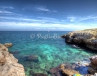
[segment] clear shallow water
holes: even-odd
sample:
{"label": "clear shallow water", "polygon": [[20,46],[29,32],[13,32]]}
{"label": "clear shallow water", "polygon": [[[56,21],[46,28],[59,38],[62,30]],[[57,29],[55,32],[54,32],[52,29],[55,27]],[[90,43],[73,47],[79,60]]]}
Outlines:
{"label": "clear shallow water", "polygon": [[[9,42],[13,43],[13,45],[10,49],[9,47],[9,51],[17,51],[21,52],[18,54],[14,54],[15,57],[18,58],[19,62],[20,63],[24,65],[26,72],[27,75],[30,76],[29,72],[31,71],[35,73],[43,73],[47,74],[47,71],[49,71],[49,69],[57,66],[61,64],[62,63],[67,63],[65,62],[72,63],[73,63],[77,61],[77,62],[85,59],[90,57],[91,56],[96,54],[92,52],[90,52],[87,50],[86,50],[79,48],[73,48],[72,46],[65,43],[64,39],[60,38],[60,36],[66,33],[69,33],[64,31],[58,32],[59,31],[49,32],[38,32],[40,31],[34,32],[36,31],[29,32],[25,31],[27,32],[0,32],[0,43],[5,43]],[[34,62],[36,61],[27,61],[23,60],[23,57],[29,55],[37,55],[39,60],[40,61]],[[49,74],[48,76],[50,76]]]}

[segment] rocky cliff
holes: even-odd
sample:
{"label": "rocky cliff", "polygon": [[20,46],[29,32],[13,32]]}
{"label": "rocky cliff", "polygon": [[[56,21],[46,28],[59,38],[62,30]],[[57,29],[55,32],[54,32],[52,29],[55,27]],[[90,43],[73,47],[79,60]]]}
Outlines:
{"label": "rocky cliff", "polygon": [[87,47],[88,48],[93,50],[97,50],[97,28],[95,29],[89,29],[77,31],[71,32],[65,35],[61,36],[61,37],[66,39],[64,40],[68,43],[72,43],[76,44]]}
{"label": "rocky cliff", "polygon": [[[5,44],[5,46],[4,45],[0,44],[0,76],[25,76],[24,67],[21,64],[18,63],[18,60],[13,55],[8,52],[8,48],[7,47],[12,46],[12,44]],[[6,47],[6,46],[8,46]]]}

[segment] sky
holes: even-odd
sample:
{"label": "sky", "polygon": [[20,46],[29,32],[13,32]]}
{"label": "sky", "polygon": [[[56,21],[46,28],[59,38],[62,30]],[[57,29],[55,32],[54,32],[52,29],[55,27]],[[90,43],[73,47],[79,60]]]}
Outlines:
{"label": "sky", "polygon": [[0,0],[0,31],[41,31],[64,31],[79,30],[91,28],[97,28],[97,0]]}

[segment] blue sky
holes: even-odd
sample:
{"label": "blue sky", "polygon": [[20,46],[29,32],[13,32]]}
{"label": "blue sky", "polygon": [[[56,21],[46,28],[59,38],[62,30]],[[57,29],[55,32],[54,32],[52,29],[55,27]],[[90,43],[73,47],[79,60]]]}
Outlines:
{"label": "blue sky", "polygon": [[97,0],[0,0],[0,31],[23,31],[30,31],[39,30],[43,31],[48,30],[46,31],[51,30],[55,31],[56,30],[63,31],[78,30],[90,28],[97,28]]}

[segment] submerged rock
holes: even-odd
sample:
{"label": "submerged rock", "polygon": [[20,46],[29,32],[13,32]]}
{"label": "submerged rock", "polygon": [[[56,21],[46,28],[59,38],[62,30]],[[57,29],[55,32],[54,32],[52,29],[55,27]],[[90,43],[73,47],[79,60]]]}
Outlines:
{"label": "submerged rock", "polygon": [[19,64],[17,59],[11,54],[8,52],[8,47],[7,49],[4,45],[0,44],[0,76],[25,76],[24,68],[23,65]]}
{"label": "submerged rock", "polygon": [[8,48],[12,46],[14,44],[10,43],[5,43],[4,46]]}
{"label": "submerged rock", "polygon": [[31,61],[38,62],[39,60],[38,61],[38,56],[36,55],[28,55],[30,56],[26,56],[24,57],[26,61]]}
{"label": "submerged rock", "polygon": [[64,40],[68,43],[70,43],[73,44],[71,43],[76,44],[87,47],[88,48],[93,50],[97,50],[97,46],[96,48],[97,44],[97,29],[86,29],[88,30],[84,30],[71,32],[65,35],[61,36],[61,37],[66,39]]}
{"label": "submerged rock", "polygon": [[58,67],[53,67],[55,68],[51,68],[48,73],[49,73],[53,76],[62,76],[61,71],[60,73],[60,68]]}
{"label": "submerged rock", "polygon": [[10,51],[10,53],[15,54],[19,54],[21,52],[19,51]]}
{"label": "submerged rock", "polygon": [[48,76],[45,74],[41,73],[37,73],[32,76]]}

